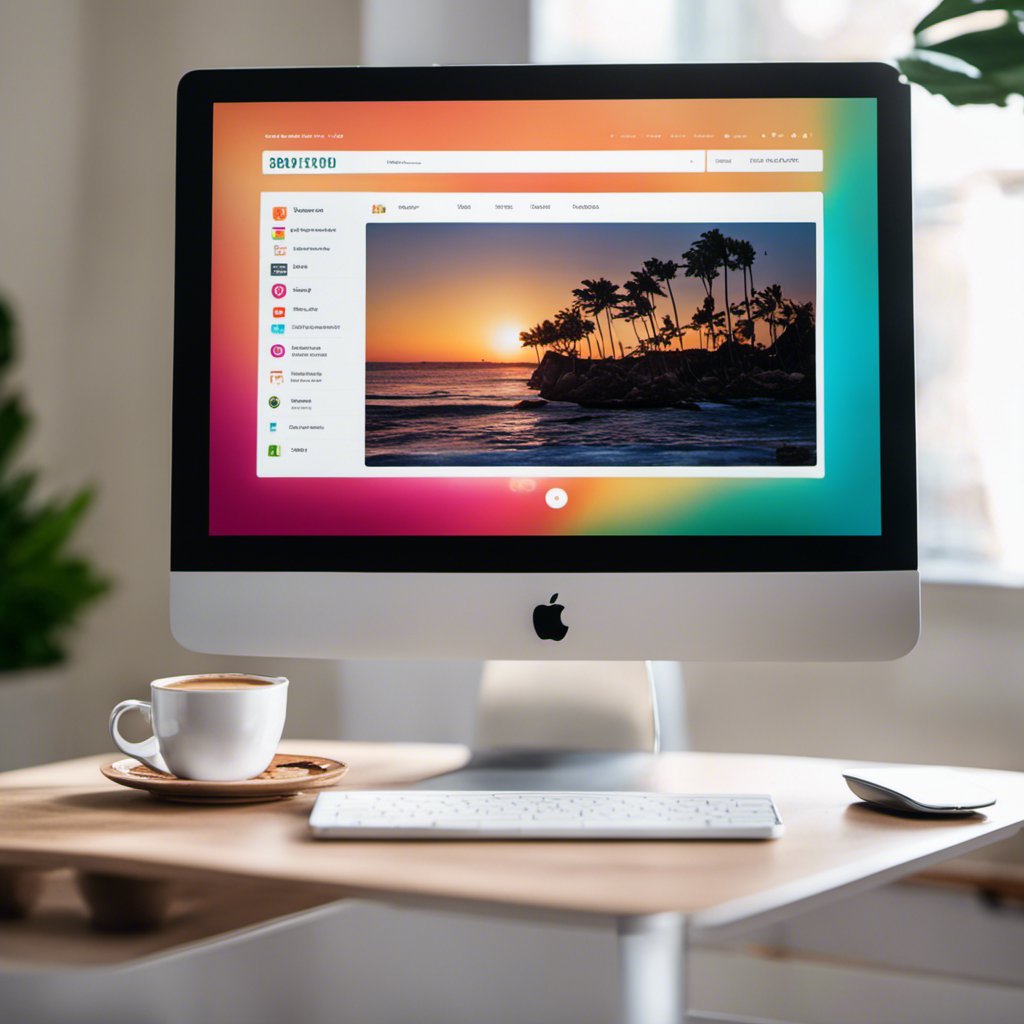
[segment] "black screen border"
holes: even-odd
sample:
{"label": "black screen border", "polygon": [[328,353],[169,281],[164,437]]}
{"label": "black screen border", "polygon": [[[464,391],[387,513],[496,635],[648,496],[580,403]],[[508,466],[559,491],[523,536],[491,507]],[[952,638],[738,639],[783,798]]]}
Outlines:
{"label": "black screen border", "polygon": [[[536,571],[615,573],[868,571],[917,569],[917,541],[909,88],[893,67],[878,63],[746,64],[229,69],[191,71],[179,82],[178,94],[171,538],[171,571],[521,572]],[[209,534],[209,469],[211,250],[195,241],[212,237],[213,108],[216,103],[323,101],[759,98],[873,98],[877,100],[879,310],[880,426],[881,534],[868,536],[664,536],[226,536]]]}

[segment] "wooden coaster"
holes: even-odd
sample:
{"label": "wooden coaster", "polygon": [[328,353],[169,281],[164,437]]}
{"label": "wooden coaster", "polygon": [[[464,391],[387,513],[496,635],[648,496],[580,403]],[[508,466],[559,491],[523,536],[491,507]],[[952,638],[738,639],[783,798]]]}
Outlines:
{"label": "wooden coaster", "polygon": [[100,772],[110,780],[126,787],[143,790],[161,799],[178,802],[218,805],[264,802],[287,798],[298,794],[331,786],[346,773],[348,767],[345,763],[326,757],[278,753],[264,772],[251,779],[232,781],[187,780],[154,770],[132,758],[125,758],[101,765]]}

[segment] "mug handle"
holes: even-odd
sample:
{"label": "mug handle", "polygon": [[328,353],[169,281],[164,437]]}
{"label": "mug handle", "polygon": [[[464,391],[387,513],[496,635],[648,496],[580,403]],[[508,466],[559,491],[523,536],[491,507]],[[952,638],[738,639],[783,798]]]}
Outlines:
{"label": "mug handle", "polygon": [[118,721],[123,714],[130,710],[138,710],[148,722],[152,723],[152,704],[148,702],[131,699],[123,701],[116,706],[111,713],[109,721],[109,731],[115,746],[124,753],[138,760],[152,769],[162,773],[171,774],[159,751],[159,744],[155,735],[137,743],[126,740],[118,731]]}

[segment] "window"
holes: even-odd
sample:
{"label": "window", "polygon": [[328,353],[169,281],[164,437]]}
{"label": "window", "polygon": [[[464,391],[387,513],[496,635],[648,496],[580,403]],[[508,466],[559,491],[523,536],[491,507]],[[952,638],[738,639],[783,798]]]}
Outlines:
{"label": "window", "polygon": [[[960,107],[913,87],[920,529],[922,573],[929,580],[1024,584],[1024,335],[1015,306],[1024,270],[1024,111],[1021,104],[1007,108]],[[893,60],[910,49],[913,25],[936,4],[934,0],[717,0],[712,4],[690,0],[650,0],[633,6],[627,19],[618,0],[532,0],[531,56],[538,62],[620,62],[782,60]],[[971,16],[1002,18],[998,11]]]}

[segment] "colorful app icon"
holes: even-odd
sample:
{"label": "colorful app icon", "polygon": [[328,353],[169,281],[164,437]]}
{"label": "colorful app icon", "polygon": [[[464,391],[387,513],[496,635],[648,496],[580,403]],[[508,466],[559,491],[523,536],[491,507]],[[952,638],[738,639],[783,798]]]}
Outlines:
{"label": "colorful app icon", "polygon": [[285,307],[273,307],[272,314],[274,318],[281,318],[285,317],[286,313]]}
{"label": "colorful app icon", "polygon": [[386,213],[386,209],[385,205],[379,204],[372,204],[372,214],[382,214]]}
{"label": "colorful app icon", "polygon": [[273,409],[279,408],[280,404],[280,400],[278,396],[270,396],[268,405]]}
{"label": "colorful app icon", "polygon": [[288,267],[287,263],[272,263],[270,266],[270,270],[271,276],[286,276],[288,272]]}
{"label": "colorful app icon", "polygon": [[271,292],[274,298],[281,299],[287,294],[287,286],[281,283],[276,283],[271,287]]}
{"label": "colorful app icon", "polygon": [[282,386],[284,382],[284,376],[283,371],[270,371],[270,386]]}
{"label": "colorful app icon", "polygon": [[269,432],[277,432],[277,424],[274,420],[269,423]]}
{"label": "colorful app icon", "polygon": [[271,325],[271,332],[277,334],[283,334],[286,326],[282,323],[275,323]]}
{"label": "colorful app icon", "polygon": [[273,444],[268,446],[268,456],[273,457],[280,457],[282,453],[282,449],[280,445]]}
{"label": "colorful app icon", "polygon": [[286,219],[287,215],[287,206],[274,206],[272,212],[272,216],[275,221],[282,221]]}
{"label": "colorful app icon", "polygon": [[282,358],[285,354],[285,346],[279,343],[271,346],[270,353],[275,358]]}
{"label": "colorful app icon", "polygon": [[280,245],[274,244],[274,256],[279,257],[287,255],[287,245]]}
{"label": "colorful app icon", "polygon": [[282,226],[276,226],[272,228],[272,239],[275,241],[283,241],[285,237],[285,228]]}

